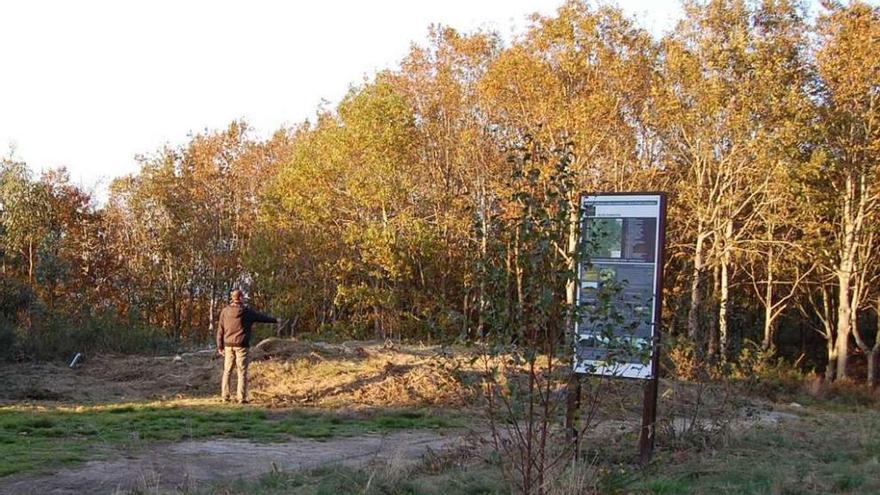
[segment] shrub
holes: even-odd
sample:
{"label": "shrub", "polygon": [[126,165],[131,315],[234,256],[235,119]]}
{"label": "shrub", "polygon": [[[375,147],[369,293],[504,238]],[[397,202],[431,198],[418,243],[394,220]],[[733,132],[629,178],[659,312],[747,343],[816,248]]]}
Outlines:
{"label": "shrub", "polygon": [[3,319],[0,319],[0,360],[9,360],[14,356],[16,341],[15,329],[14,325]]}
{"label": "shrub", "polygon": [[14,321],[18,314],[27,309],[34,299],[33,293],[27,285],[17,280],[5,277],[0,277],[0,316],[11,322]]}
{"label": "shrub", "polygon": [[69,359],[78,352],[104,351],[129,354],[134,353],[153,353],[163,351],[172,351],[177,344],[168,339],[160,330],[138,322],[128,322],[112,315],[88,315],[77,321],[47,310],[39,304],[34,304],[29,312],[29,324],[16,325],[0,320],[0,359],[34,360]]}
{"label": "shrub", "polygon": [[665,352],[660,353],[661,364],[666,376],[673,377],[684,380],[697,380],[700,376],[704,365],[697,355],[695,343],[685,338],[678,338],[672,337],[662,345]]}
{"label": "shrub", "polygon": [[806,394],[812,399],[827,401],[846,406],[871,406],[880,403],[880,396],[877,391],[872,391],[862,384],[850,379],[839,379],[829,384],[822,376],[815,375],[803,381],[800,391]]}

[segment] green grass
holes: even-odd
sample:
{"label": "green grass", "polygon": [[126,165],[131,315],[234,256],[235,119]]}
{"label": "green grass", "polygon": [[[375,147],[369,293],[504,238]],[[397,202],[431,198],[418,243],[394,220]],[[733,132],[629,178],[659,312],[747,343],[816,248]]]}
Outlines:
{"label": "green grass", "polygon": [[736,439],[727,447],[707,452],[661,452],[652,466],[638,475],[638,479],[627,487],[626,493],[675,494],[824,494],[828,493],[863,494],[880,494],[880,415],[876,410],[863,408],[846,412],[816,411],[797,422],[783,425],[776,429],[755,429]]}
{"label": "green grass", "polygon": [[210,493],[268,495],[287,494],[296,495],[336,495],[344,493],[418,495],[490,495],[511,493],[505,484],[498,469],[490,466],[479,466],[468,469],[454,468],[441,473],[428,473],[384,466],[373,468],[358,469],[342,466],[326,466],[302,471],[270,473],[256,480],[238,480],[203,488],[199,493]]}
{"label": "green grass", "polygon": [[[800,495],[837,494],[880,494],[880,415],[875,409],[859,408],[839,412],[830,408],[804,408],[802,418],[775,426],[755,427],[711,449],[687,448],[676,450],[666,449],[660,444],[654,462],[642,470],[628,463],[599,458],[595,467],[600,475],[595,479],[599,493],[618,494],[705,494],[714,495],[739,494]],[[455,464],[431,471],[416,466],[410,469],[385,466],[357,469],[335,466],[303,471],[270,473],[258,480],[228,482],[204,488],[201,493],[249,494],[267,495],[285,493],[306,495],[343,493],[444,495],[510,493],[496,463],[479,462],[465,467]]]}
{"label": "green grass", "polygon": [[205,403],[165,404],[156,402],[108,406],[65,408],[0,407],[0,476],[21,472],[46,470],[68,464],[102,457],[115,448],[135,448],[148,443],[169,442],[214,437],[240,438],[268,442],[282,441],[291,436],[318,439],[403,429],[456,427],[462,424],[461,419],[451,415],[421,410],[381,411],[357,415],[298,410],[268,414],[265,410],[249,407],[225,406]]}

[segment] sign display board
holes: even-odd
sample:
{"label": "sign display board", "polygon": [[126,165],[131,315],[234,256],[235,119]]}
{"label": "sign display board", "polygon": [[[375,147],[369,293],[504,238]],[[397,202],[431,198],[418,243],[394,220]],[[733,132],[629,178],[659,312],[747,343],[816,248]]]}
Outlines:
{"label": "sign display board", "polygon": [[575,320],[575,372],[640,379],[656,378],[656,372],[653,351],[659,323],[665,215],[665,196],[659,193],[639,193],[635,194],[599,194],[582,196],[580,204],[581,260],[578,269],[577,301],[579,317]]}

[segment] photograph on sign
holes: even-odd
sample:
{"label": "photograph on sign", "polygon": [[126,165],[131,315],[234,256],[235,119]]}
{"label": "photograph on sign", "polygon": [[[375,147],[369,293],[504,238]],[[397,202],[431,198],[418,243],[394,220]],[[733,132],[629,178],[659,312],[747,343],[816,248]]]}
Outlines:
{"label": "photograph on sign", "polygon": [[575,323],[575,372],[632,378],[652,378],[651,352],[657,318],[656,295],[660,267],[657,262],[661,233],[658,228],[661,211],[661,199],[659,195],[594,195],[582,197],[581,210],[582,257],[578,270],[577,317]]}

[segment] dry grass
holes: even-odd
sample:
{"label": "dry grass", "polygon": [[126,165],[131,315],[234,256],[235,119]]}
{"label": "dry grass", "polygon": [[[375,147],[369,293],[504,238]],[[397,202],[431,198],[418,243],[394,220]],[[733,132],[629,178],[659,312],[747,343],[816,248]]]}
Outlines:
{"label": "dry grass", "polygon": [[[376,342],[355,342],[340,344],[268,339],[251,349],[250,386],[252,401],[266,407],[310,407],[333,408],[438,406],[457,407],[471,402],[474,392],[458,380],[465,358],[449,356],[439,347],[417,346],[394,346]],[[213,397],[218,393],[222,361],[212,350],[175,356],[158,357],[105,355],[91,356],[77,369],[72,370],[60,363],[29,363],[11,364],[0,367],[0,382],[11,385],[0,388],[0,404],[43,403],[102,404],[143,400],[163,400]]]}
{"label": "dry grass", "polygon": [[386,407],[440,406],[453,407],[469,403],[474,394],[457,379],[462,360],[443,355],[437,348],[358,343],[337,345],[323,344],[310,344],[272,339],[264,342],[255,349],[256,359],[253,368],[253,395],[259,402],[274,406],[305,405],[327,407],[381,406]]}

